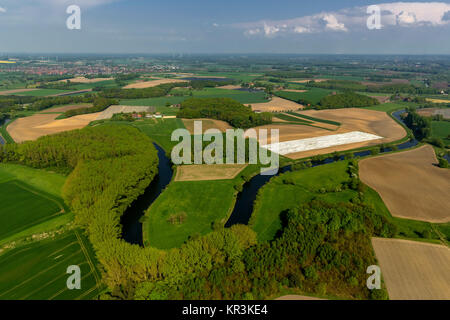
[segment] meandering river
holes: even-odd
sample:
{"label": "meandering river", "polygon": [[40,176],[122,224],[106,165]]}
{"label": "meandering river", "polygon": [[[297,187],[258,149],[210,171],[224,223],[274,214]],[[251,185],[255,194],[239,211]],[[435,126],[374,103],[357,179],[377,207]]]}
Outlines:
{"label": "meandering river", "polygon": [[[159,172],[157,177],[146,190],[144,194],[137,199],[127,210],[122,217],[121,222],[123,226],[122,233],[123,239],[130,243],[135,244],[143,245],[142,232],[142,225],[139,221],[145,212],[161,193],[166,186],[170,183],[173,173],[170,160],[166,155],[163,149],[155,144],[158,151],[159,163]],[[236,224],[248,224],[253,211],[253,206],[259,191],[273,176],[267,176],[259,174],[255,176],[243,185],[243,190],[238,194],[234,208],[228,220],[225,225],[226,228]],[[398,150],[402,150],[412,148],[418,144],[418,140],[412,139],[397,145]],[[313,162],[313,167],[344,160],[344,155],[336,159],[328,158],[320,162]],[[370,150],[354,152],[354,157],[365,157],[371,154]],[[279,169],[278,175],[292,170],[292,166],[286,166]],[[393,116],[400,121],[403,122],[400,116],[406,110],[401,110],[393,113]],[[389,147],[381,150],[380,153],[384,153],[392,151]]]}

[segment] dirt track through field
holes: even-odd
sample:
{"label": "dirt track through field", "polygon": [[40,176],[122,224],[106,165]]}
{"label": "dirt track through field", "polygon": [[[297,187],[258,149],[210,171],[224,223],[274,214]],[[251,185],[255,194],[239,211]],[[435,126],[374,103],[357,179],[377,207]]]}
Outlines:
{"label": "dirt track through field", "polygon": [[378,260],[380,265],[383,278],[386,284],[390,299],[395,300],[437,300],[442,299],[446,300],[450,299],[450,274],[449,270],[450,262],[450,249],[446,246],[406,240],[378,238],[372,238],[372,243]]}
{"label": "dirt track through field", "polygon": [[427,145],[413,150],[365,159],[359,162],[360,177],[363,182],[378,192],[393,216],[404,218],[441,223],[450,221],[450,203],[449,199],[450,181],[450,170],[435,166],[437,162],[432,146]]}

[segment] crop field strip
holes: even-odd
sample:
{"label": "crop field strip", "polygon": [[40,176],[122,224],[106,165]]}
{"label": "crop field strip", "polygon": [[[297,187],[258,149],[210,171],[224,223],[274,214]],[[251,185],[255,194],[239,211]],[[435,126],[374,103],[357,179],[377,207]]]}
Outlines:
{"label": "crop field strip", "polygon": [[[23,248],[14,249],[0,256],[0,265],[5,272],[9,279],[1,282],[12,285],[5,288],[0,287],[2,291],[0,294],[0,299],[17,299],[21,300],[32,299],[46,300],[61,299],[82,299],[86,297],[93,297],[91,294],[100,288],[100,277],[97,270],[94,265],[82,239],[77,230],[70,231],[70,233],[60,237],[51,242],[47,240],[42,241],[46,243],[33,243]],[[69,290],[66,286],[66,280],[69,275],[65,272],[68,265],[78,265],[81,270],[81,290]],[[30,268],[37,266],[37,272],[26,272],[26,274],[34,274],[30,277],[26,278],[21,278],[22,274],[17,275],[18,279],[13,277],[15,276],[13,268],[8,269],[8,265],[14,265],[18,260]],[[56,243],[62,247],[52,252],[50,249]],[[58,262],[49,266],[49,259],[58,260]],[[56,276],[52,275],[51,272],[55,272]],[[35,264],[32,260],[36,260]],[[23,266],[17,267],[19,269]],[[88,283],[87,287],[84,286]]]}
{"label": "crop field strip", "polygon": [[[0,182],[0,199],[3,207],[2,212],[0,228],[0,238],[4,238],[18,232],[25,230],[27,228],[45,221],[65,212],[64,206],[56,200],[53,196],[44,194],[44,193],[24,184],[24,183],[17,181]],[[13,219],[17,216],[17,210],[24,211],[32,211],[32,216],[26,215],[25,218],[30,218],[30,220],[26,219],[21,220]]]}

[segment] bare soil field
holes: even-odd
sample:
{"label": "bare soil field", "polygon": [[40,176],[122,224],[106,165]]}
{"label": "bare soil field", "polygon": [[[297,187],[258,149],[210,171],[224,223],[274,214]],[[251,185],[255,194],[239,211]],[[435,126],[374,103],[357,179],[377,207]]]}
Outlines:
{"label": "bare soil field", "polygon": [[232,128],[227,122],[218,120],[210,119],[182,119],[186,129],[192,134],[194,134],[194,121],[202,121],[202,133],[209,129],[217,129],[221,131],[221,132],[225,132],[228,129],[232,129]]}
{"label": "bare soil field", "polygon": [[98,117],[99,113],[89,114],[72,117],[67,119],[55,120],[60,114],[38,114],[40,113],[28,117],[20,118],[11,123],[7,128],[7,130],[15,142],[19,143],[24,141],[35,140],[42,136],[83,128]]}
{"label": "bare soil field", "polygon": [[319,298],[307,296],[293,295],[287,295],[276,298],[275,300],[325,300]]}
{"label": "bare soil field", "polygon": [[215,164],[213,165],[182,165],[177,167],[177,171],[175,181],[191,181],[214,180],[230,180],[235,178],[248,164]]}
{"label": "bare soil field", "polygon": [[90,79],[83,77],[77,77],[70,79],[58,80],[61,82],[65,82],[68,80],[73,83],[80,83],[84,84],[95,83],[109,80],[113,80],[115,78],[96,78]]}
{"label": "bare soil field", "polygon": [[187,82],[186,80],[176,79],[156,79],[158,80],[147,81],[143,81],[130,84],[122,88],[127,89],[140,89],[154,87],[163,84],[174,83]]}
{"label": "bare soil field", "polygon": [[53,108],[47,109],[42,110],[40,113],[48,113],[50,112],[55,113],[55,112],[59,113],[63,113],[70,110],[73,110],[81,108],[89,108],[93,106],[92,104],[81,104],[77,105],[71,105]]}
{"label": "bare soil field", "polygon": [[370,158],[359,161],[360,177],[363,182],[378,192],[392,215],[398,217],[438,223],[450,222],[450,203],[448,195],[450,188],[450,170],[438,167],[434,165],[438,162],[431,146],[427,145],[413,150]]}
{"label": "bare soil field", "polygon": [[12,95],[17,93],[26,92],[34,91],[38,90],[37,88],[33,88],[31,89],[18,89],[3,91],[0,92],[0,95]]}
{"label": "bare soil field", "polygon": [[[450,119],[450,108],[443,109],[435,108],[427,108],[423,109],[419,109],[417,112],[418,114],[426,117],[430,117],[438,114],[443,115],[444,118],[449,119]],[[448,101],[449,102],[450,104],[450,101]]]}
{"label": "bare soil field", "polygon": [[253,111],[260,110],[258,111],[267,112],[282,112],[299,110],[304,108],[304,106],[289,100],[284,99],[277,97],[273,97],[271,101],[263,103],[246,104],[248,105],[246,106],[251,105]]}
{"label": "bare soil field", "polygon": [[391,300],[446,300],[450,299],[450,275],[449,271],[450,261],[450,249],[446,246],[406,240],[379,238],[372,238],[372,244],[377,258],[379,262],[383,277]]}
{"label": "bare soil field", "polygon": [[145,106],[134,106],[116,105],[112,105],[102,112],[99,115],[96,120],[103,120],[110,119],[112,118],[114,114],[125,113],[132,113],[137,112],[135,113],[146,112],[153,112],[155,111],[153,107]]}
{"label": "bare soil field", "polygon": [[[322,119],[335,121],[342,124],[337,130],[332,131],[305,125],[295,125],[279,123],[258,127],[257,129],[279,129],[279,141],[282,142],[316,137],[358,131],[373,134],[382,137],[382,139],[355,143],[295,153],[290,154],[286,156],[292,159],[299,159],[316,155],[331,153],[335,151],[342,151],[381,144],[399,140],[406,135],[406,131],[397,123],[384,112],[354,108],[344,109],[297,111],[298,113]],[[324,123],[317,123],[318,126],[325,127]],[[269,138],[267,143],[273,143]]]}

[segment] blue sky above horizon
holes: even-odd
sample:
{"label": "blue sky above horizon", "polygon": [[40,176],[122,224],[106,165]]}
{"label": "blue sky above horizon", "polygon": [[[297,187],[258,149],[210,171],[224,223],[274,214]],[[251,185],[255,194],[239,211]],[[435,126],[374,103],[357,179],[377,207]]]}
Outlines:
{"label": "blue sky above horizon", "polygon": [[[16,52],[65,53],[291,53],[308,54],[312,53],[335,54],[450,54],[450,1],[428,2],[396,2],[355,0],[278,1],[253,0],[242,1],[230,0],[223,2],[211,0],[178,1],[145,0],[0,0],[0,53]],[[82,15],[81,30],[67,30],[66,25],[66,8],[73,3],[80,6]],[[379,5],[381,12],[381,30],[369,30],[366,25],[368,15],[366,11],[368,5]]]}

